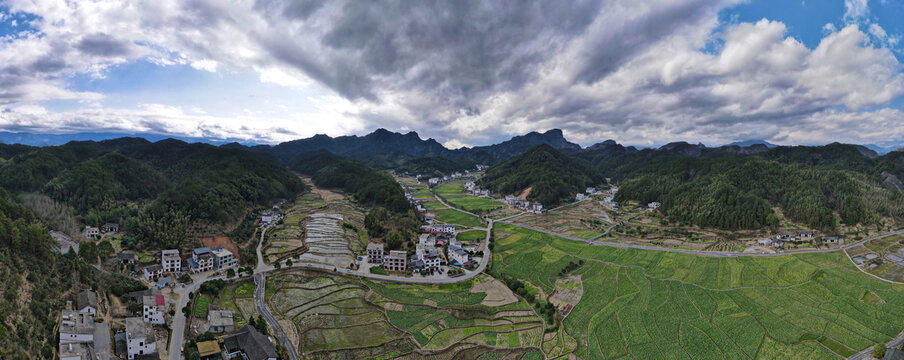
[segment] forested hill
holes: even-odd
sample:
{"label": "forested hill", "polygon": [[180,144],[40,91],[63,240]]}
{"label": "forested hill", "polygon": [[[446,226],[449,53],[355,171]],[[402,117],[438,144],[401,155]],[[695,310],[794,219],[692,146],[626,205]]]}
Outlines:
{"label": "forested hill", "polygon": [[7,192],[0,188],[0,295],[4,301],[0,301],[0,359],[54,358],[54,349],[57,345],[56,322],[66,300],[72,299],[75,292],[90,285],[94,272],[89,263],[78,258],[73,253],[60,255],[52,251],[57,244],[51,238],[47,230],[27,208],[13,202]]}
{"label": "forested hill", "polygon": [[688,152],[688,147],[640,151],[595,159],[595,165],[607,176],[621,182],[621,189],[616,197],[616,201],[662,202],[661,211],[673,221],[727,229],[756,229],[776,225],[778,220],[771,208],[778,205],[788,218],[830,232],[840,224],[884,225],[883,218],[904,219],[904,195],[888,183],[896,181],[904,172],[904,154],[892,153],[879,157],[872,151],[856,145],[831,144],[823,147],[790,147],[762,148],[750,154],[729,147]]}
{"label": "forested hill", "polygon": [[124,224],[135,241],[146,246],[165,246],[178,248],[184,239],[188,223],[219,225],[230,223],[242,216],[249,206],[266,205],[278,199],[289,198],[305,188],[303,183],[288,169],[272,160],[240,150],[217,147],[205,144],[189,144],[176,140],[164,140],[154,143],[133,137],[97,142],[71,142],[64,145],[39,148],[20,153],[0,163],[0,186],[13,193],[39,193],[71,206],[80,214],[89,214],[86,218],[91,226],[124,218]]}
{"label": "forested hill", "polygon": [[290,164],[290,169],[312,177],[312,181],[318,186],[328,188],[337,188],[352,195],[360,203],[383,206],[396,213],[407,213],[411,208],[400,186],[391,175],[384,171],[372,168],[356,160],[344,158],[324,150],[314,152],[304,153],[294,158]]}
{"label": "forested hill", "polygon": [[604,185],[605,180],[601,174],[584,162],[567,156],[547,145],[541,145],[531,149],[524,153],[489,169],[479,181],[479,185],[487,188],[496,193],[505,194],[516,194],[530,188],[527,199],[531,201],[537,201],[550,208],[574,198],[576,193],[583,192],[588,187]]}

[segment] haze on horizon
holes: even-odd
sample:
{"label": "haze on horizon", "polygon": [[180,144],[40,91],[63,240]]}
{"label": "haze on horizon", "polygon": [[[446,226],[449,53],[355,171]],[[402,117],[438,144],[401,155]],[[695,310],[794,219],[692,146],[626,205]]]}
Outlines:
{"label": "haze on horizon", "polygon": [[159,134],[272,143],[318,135],[362,135],[379,128],[402,132],[415,131],[450,148],[493,143],[532,131],[560,128],[568,139],[585,146],[607,139],[643,146],[679,141],[719,144],[759,138],[777,144],[825,144],[833,141],[890,146],[904,144],[904,2],[888,0],[783,1],[779,0],[604,0],[553,2],[456,1],[452,2],[396,1],[391,2],[246,0],[227,3],[213,0],[98,1],[0,0],[0,131],[44,133],[105,132]]}

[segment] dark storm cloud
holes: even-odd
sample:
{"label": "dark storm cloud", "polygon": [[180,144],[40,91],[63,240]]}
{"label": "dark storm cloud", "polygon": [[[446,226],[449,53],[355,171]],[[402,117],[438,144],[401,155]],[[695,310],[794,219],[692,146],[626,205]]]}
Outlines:
{"label": "dark storm cloud", "polygon": [[106,34],[92,34],[82,38],[76,46],[81,52],[91,55],[105,57],[129,56],[131,52],[131,45],[129,42],[116,39]]}

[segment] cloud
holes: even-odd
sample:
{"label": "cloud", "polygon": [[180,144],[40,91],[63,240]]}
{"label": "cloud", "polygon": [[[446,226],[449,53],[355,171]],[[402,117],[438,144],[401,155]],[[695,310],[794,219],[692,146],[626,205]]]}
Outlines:
{"label": "cloud", "polygon": [[868,0],[845,0],[844,4],[845,6],[845,10],[844,19],[847,21],[854,21],[865,18],[869,14]]}
{"label": "cloud", "polygon": [[[563,128],[567,136],[586,144],[609,138],[639,144],[686,139],[729,141],[741,138],[801,139],[793,133],[812,134],[812,140],[831,140],[813,116],[849,123],[846,119],[893,119],[901,113],[877,110],[904,95],[902,67],[888,48],[897,41],[876,23],[866,27],[825,25],[824,37],[814,49],[789,36],[786,24],[765,19],[754,23],[719,24],[719,12],[742,0],[591,0],[547,2],[452,1],[448,2],[392,1],[186,0],[59,2],[47,0],[7,0],[12,14],[36,14],[31,31],[0,44],[0,104],[24,111],[21,104],[60,99],[98,101],[104,94],[68,90],[69,79],[80,73],[100,77],[119,64],[143,59],[164,66],[182,64],[223,76],[252,71],[261,82],[283,86],[317,111],[263,115],[251,106],[252,114],[236,114],[234,119],[199,104],[187,107],[138,106],[134,109],[94,108],[35,114],[13,111],[4,115],[5,126],[76,129],[88,125],[106,128],[164,131],[284,139],[318,131],[338,135],[377,128],[412,129],[450,145],[479,144],[538,129]],[[845,23],[860,23],[869,15],[867,0],[845,0]],[[310,96],[311,89],[326,89],[334,96]],[[255,123],[244,135],[236,119]],[[714,42],[720,47],[702,51]]]}

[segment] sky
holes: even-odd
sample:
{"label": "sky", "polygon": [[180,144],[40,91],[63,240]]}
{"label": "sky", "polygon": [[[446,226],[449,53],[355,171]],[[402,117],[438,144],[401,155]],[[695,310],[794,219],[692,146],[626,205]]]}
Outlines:
{"label": "sky", "polygon": [[54,133],[92,132],[149,133],[273,143],[317,135],[363,135],[379,128],[402,132],[415,131],[451,148],[490,144],[524,133],[560,128],[568,139],[586,146],[611,138],[628,145],[650,146],[678,140],[716,145],[755,138],[778,144],[823,144],[833,142],[890,145],[904,145],[904,0],[637,0],[493,1],[157,0],[113,1],[0,0],[0,131]]}

